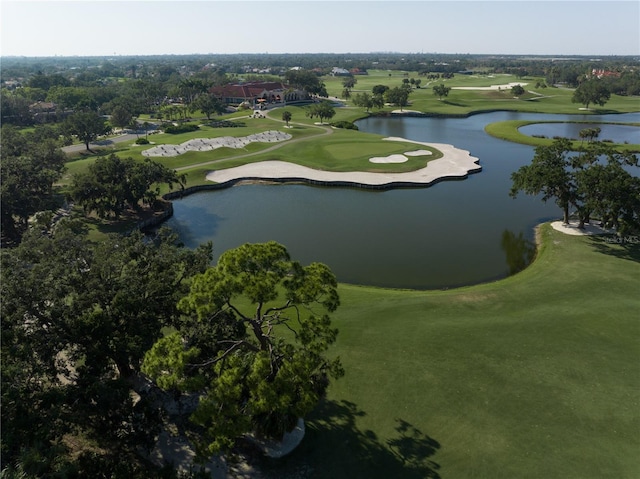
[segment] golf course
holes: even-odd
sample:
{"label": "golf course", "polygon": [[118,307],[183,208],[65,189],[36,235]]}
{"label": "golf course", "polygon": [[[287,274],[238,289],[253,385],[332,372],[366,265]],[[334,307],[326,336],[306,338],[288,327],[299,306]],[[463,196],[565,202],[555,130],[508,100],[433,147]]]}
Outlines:
{"label": "golf course", "polygon": [[[634,478],[640,476],[640,262],[640,237],[630,236],[619,242],[610,236],[566,235],[545,223],[536,230],[537,257],[525,270],[499,281],[446,290],[404,290],[340,284],[340,308],[331,316],[340,334],[329,355],[340,356],[346,375],[330,385],[328,396],[306,422],[306,436],[295,452],[279,460],[264,459],[260,466],[279,477],[358,478],[576,478]],[[268,110],[264,119],[239,111],[222,117],[240,124],[235,128],[215,128],[198,119],[198,131],[171,135],[160,133],[147,136],[152,145],[137,145],[132,141],[113,144],[112,153],[142,161],[146,150],[164,145],[182,145],[198,139],[228,136],[240,139],[272,130],[286,132],[287,138],[275,143],[250,142],[238,148],[222,147],[206,151],[187,151],[153,159],[186,175],[186,187],[213,184],[207,177],[210,172],[269,160],[290,163],[330,172],[404,173],[419,170],[443,155],[439,149],[406,141],[386,141],[379,135],[331,127],[306,116],[304,105]],[[372,113],[389,116],[410,113],[434,116],[464,116],[485,111],[508,110],[536,113],[585,114],[571,99],[572,90],[536,86],[536,80],[505,75],[497,78],[457,76],[445,82],[452,88],[446,99],[438,99],[427,81],[412,92],[409,105],[399,112],[392,104]],[[489,125],[487,133],[506,140],[540,146],[552,141],[526,137],[516,131],[525,121]],[[379,83],[395,85],[412,73],[373,71],[359,79],[351,95],[370,90]],[[605,107],[593,107],[594,114],[638,112],[638,99],[613,95]],[[331,121],[355,121],[371,114],[342,98]],[[419,147],[431,151],[429,155],[409,156],[405,162],[370,162],[369,158],[403,154]],[[69,163],[65,181],[88,167],[96,156],[77,157]],[[525,84],[526,94],[516,99],[507,89],[488,89],[492,85],[517,82]],[[339,98],[343,89],[338,78],[326,78],[328,95]],[[292,114],[288,129],[281,119],[284,108]],[[617,145],[625,150],[640,151],[640,144]],[[94,225],[97,234],[108,229],[103,225]]]}

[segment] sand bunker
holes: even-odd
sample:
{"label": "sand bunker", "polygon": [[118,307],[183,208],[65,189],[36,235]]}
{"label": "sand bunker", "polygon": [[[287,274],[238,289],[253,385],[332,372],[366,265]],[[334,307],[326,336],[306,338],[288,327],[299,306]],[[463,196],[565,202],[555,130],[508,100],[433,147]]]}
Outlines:
{"label": "sand bunker", "polygon": [[469,173],[481,171],[481,167],[478,163],[478,158],[471,156],[469,152],[447,144],[418,142],[396,137],[391,137],[384,140],[408,142],[431,147],[443,152],[443,157],[428,162],[425,167],[411,172],[397,173],[367,172],[362,171],[342,172],[334,172],[314,169],[291,163],[280,161],[263,161],[226,169],[213,171],[206,175],[207,180],[219,183],[231,183],[242,180],[270,180],[293,181],[307,180],[321,184],[338,185],[366,185],[383,188],[414,185],[419,186],[428,186],[444,179],[459,179],[466,178]]}
{"label": "sand bunker", "polygon": [[380,163],[378,164],[387,163],[403,163],[409,160],[405,155],[401,154],[394,154],[384,157],[373,157],[368,160],[372,163]]}
{"label": "sand bunker", "polygon": [[387,163],[403,163],[409,160],[408,159],[407,156],[424,156],[433,154],[428,150],[414,150],[416,151],[405,152],[405,154],[394,154],[384,157],[373,157],[368,160],[372,163],[376,163],[380,164]]}
{"label": "sand bunker", "polygon": [[452,89],[457,90],[481,90],[479,91],[486,90],[505,90],[510,89],[514,86],[519,85],[523,87],[529,83],[515,82],[499,85],[493,85],[486,87],[452,87]]}
{"label": "sand bunker", "polygon": [[561,221],[556,221],[551,223],[551,226],[556,230],[566,234],[573,235],[594,235],[613,234],[616,232],[613,230],[609,230],[601,227],[595,224],[585,224],[584,229],[578,228],[579,223],[575,221],[570,221],[569,224],[565,224]]}
{"label": "sand bunker", "polygon": [[270,143],[283,141],[293,138],[290,134],[274,130],[270,130],[264,132],[243,137],[232,137],[228,136],[208,139],[206,138],[193,139],[179,145],[174,145],[166,144],[153,147],[142,152],[142,156],[153,157],[172,157],[180,155],[190,151],[211,151],[223,147],[239,149],[246,147],[249,143],[258,142]]}

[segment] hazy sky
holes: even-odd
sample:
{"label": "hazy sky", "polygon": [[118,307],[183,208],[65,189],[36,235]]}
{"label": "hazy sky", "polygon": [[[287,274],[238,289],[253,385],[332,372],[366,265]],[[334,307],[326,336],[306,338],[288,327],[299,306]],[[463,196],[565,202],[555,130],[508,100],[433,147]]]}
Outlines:
{"label": "hazy sky", "polygon": [[189,1],[150,0],[144,1],[20,1],[2,0],[0,14],[0,55],[49,56],[84,56],[212,53],[353,53],[372,52],[573,55],[640,55],[640,4],[638,0],[614,1],[523,1],[519,0],[487,1],[367,1],[243,0],[225,1],[211,0]]}

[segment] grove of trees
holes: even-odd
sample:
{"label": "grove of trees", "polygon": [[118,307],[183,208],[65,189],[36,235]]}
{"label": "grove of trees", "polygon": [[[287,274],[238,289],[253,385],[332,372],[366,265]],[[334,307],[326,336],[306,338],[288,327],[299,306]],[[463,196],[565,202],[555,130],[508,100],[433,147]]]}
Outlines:
{"label": "grove of trees", "polygon": [[[230,449],[246,432],[277,439],[318,404],[331,379],[343,375],[339,359],[326,355],[337,334],[329,316],[339,305],[335,275],[320,262],[304,266],[291,259],[285,248],[276,243],[245,245],[223,254],[215,267],[211,267],[212,251],[210,242],[192,250],[180,246],[174,233],[164,228],[148,240],[139,232],[128,236],[112,235],[97,243],[90,241],[85,227],[76,220],[64,219],[47,232],[32,227],[17,247],[2,250],[0,276],[2,327],[2,462],[4,470],[29,477],[165,477],[144,459],[169,416],[194,438],[202,458]],[[175,408],[183,393],[197,399],[195,407]]]}
{"label": "grove of trees", "polygon": [[106,218],[110,216],[117,218],[128,209],[140,211],[142,203],[148,206],[152,205],[159,195],[160,184],[167,184],[171,190],[175,184],[183,186],[185,181],[183,177],[178,176],[175,171],[147,158],[142,161],[137,161],[129,157],[124,159],[112,154],[107,157],[99,157],[88,168],[86,172],[74,175],[70,189],[69,194],[78,205],[82,207],[85,213],[95,212],[101,218]]}
{"label": "grove of trees", "polygon": [[211,260],[211,244],[191,250],[177,246],[176,235],[163,230],[151,241],[145,241],[139,232],[128,236],[114,235],[94,245],[88,238],[86,229],[74,220],[61,220],[47,235],[34,228],[29,230],[16,248],[2,250],[1,261],[2,365],[2,464],[22,471],[31,477],[150,477],[134,470],[141,463],[136,451],[150,449],[161,424],[160,411],[142,395],[135,402],[133,396],[143,355],[162,335],[162,328],[175,324],[179,316],[177,303],[188,291],[187,278],[204,271]]}
{"label": "grove of trees", "polygon": [[47,210],[56,210],[62,203],[60,195],[56,194],[54,185],[63,175],[67,158],[60,148],[59,135],[55,129],[48,127],[35,129],[33,133],[23,134],[11,125],[2,125],[2,140],[0,147],[0,175],[2,179],[0,187],[0,199],[1,203],[0,214],[3,243],[10,244],[18,243],[23,233],[27,230],[29,218],[37,212]]}
{"label": "grove of trees", "polygon": [[625,166],[638,166],[638,158],[635,154],[617,152],[611,146],[601,142],[592,142],[582,151],[575,153],[569,140],[565,139],[556,139],[551,146],[537,147],[531,164],[522,167],[512,174],[512,188],[510,193],[513,198],[520,192],[532,195],[541,195],[543,202],[553,199],[562,211],[564,223],[569,223],[571,207],[575,208],[581,229],[593,217],[599,219],[604,226],[616,229],[620,234],[640,228],[640,178],[631,174]]}

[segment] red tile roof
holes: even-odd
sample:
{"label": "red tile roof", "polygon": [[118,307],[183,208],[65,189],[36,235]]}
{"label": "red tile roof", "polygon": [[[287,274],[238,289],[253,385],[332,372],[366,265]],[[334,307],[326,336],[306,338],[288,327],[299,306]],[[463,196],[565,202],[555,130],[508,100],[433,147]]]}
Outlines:
{"label": "red tile roof", "polygon": [[227,85],[219,87],[213,87],[208,91],[221,97],[236,98],[243,98],[247,99],[251,98],[255,98],[259,96],[265,91],[283,91],[289,89],[286,85],[280,82],[252,82],[250,83]]}

